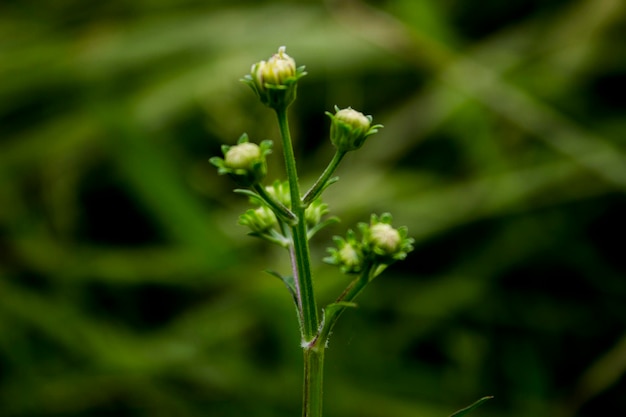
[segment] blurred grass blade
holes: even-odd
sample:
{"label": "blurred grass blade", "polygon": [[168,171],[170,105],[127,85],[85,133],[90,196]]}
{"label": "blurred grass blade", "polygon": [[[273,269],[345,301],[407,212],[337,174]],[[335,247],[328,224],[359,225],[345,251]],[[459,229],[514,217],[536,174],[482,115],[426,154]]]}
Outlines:
{"label": "blurred grass blade", "polygon": [[483,397],[475,402],[471,405],[456,412],[449,417],[460,417],[464,416],[487,401],[493,398],[493,396],[485,396],[487,397]]}

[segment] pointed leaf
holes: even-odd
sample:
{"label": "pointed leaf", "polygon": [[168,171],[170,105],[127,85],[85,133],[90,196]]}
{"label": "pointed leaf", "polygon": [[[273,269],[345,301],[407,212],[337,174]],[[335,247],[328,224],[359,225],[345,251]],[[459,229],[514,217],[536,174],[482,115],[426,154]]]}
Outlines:
{"label": "pointed leaf", "polygon": [[241,189],[239,188],[234,190],[235,193],[242,194],[250,197],[252,201],[256,201],[260,203],[263,203],[263,199],[256,193],[250,190],[246,189]]}
{"label": "pointed leaf", "polygon": [[340,219],[337,217],[332,217],[328,219],[319,223],[310,229],[309,229],[307,234],[307,238],[310,239],[318,232],[325,227],[330,225],[333,224],[340,222]]}
{"label": "pointed leaf", "polygon": [[265,272],[275,277],[280,279],[285,285],[289,291],[297,308],[298,306],[297,295],[294,277],[292,276],[284,276],[277,272],[272,270],[265,270]]}
{"label": "pointed leaf", "polygon": [[353,302],[340,301],[340,302],[333,303],[326,306],[323,311],[324,316],[321,325],[319,332],[319,339],[322,343],[326,343],[331,332],[338,318],[341,314],[346,308],[356,308],[357,304]]}

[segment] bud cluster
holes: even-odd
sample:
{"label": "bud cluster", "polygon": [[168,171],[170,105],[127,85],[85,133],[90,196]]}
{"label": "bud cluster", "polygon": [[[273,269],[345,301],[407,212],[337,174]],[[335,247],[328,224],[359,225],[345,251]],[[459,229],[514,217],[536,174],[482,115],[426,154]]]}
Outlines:
{"label": "bud cluster", "polygon": [[330,118],[330,141],[336,149],[335,155],[317,180],[303,196],[299,195],[298,178],[287,121],[287,107],[295,100],[298,80],[306,74],[303,66],[297,68],[294,60],[282,45],[268,60],[255,63],[241,81],[249,85],[262,103],[275,110],[279,121],[288,181],[275,181],[269,186],[261,185],[267,174],[266,156],[271,152],[272,142],[251,143],[244,133],[235,146],[222,146],[223,158],[215,157],[209,161],[218,168],[219,174],[228,174],[243,188],[236,191],[249,197],[253,206],[239,217],[239,224],[248,227],[251,235],[290,249],[293,270],[290,276],[271,273],[282,279],[291,292],[297,307],[304,340],[312,345],[325,342],[339,314],[360,292],[367,283],[395,261],[404,259],[413,248],[414,239],[407,237],[407,227],[393,228],[391,214],[372,215],[369,223],[359,223],[357,233],[349,229],[345,237],[334,236],[335,247],[329,248],[325,262],[338,266],[343,274],[359,274],[335,303],[324,310],[325,320],[322,327],[318,327],[316,306],[314,301],[307,241],[321,229],[339,220],[333,217],[325,218],[330,210],[320,197],[324,190],[339,178],[331,176],[346,153],[361,148],[368,137],[378,132],[382,125],[373,123],[373,118],[349,107],[341,109],[335,105],[335,113],[325,112]]}
{"label": "bud cluster", "polygon": [[388,212],[379,217],[372,213],[370,224],[360,222],[358,226],[362,236],[360,241],[352,230],[347,231],[346,238],[337,236],[333,238],[337,248],[328,248],[329,256],[324,259],[327,263],[339,266],[343,273],[361,273],[367,266],[388,265],[398,260],[404,259],[413,248],[413,239],[407,237],[407,227],[394,228],[391,224],[392,218]]}
{"label": "bud cluster", "polygon": [[[239,224],[249,227],[252,235],[265,238],[271,238],[267,240],[275,241],[278,236],[281,245],[289,241],[288,237],[284,235],[277,218],[273,211],[265,204],[260,196],[256,196],[250,201],[260,206],[256,208],[247,210],[239,219]],[[329,220],[323,220],[323,217],[329,212],[328,205],[319,198],[315,200],[306,208],[304,217],[310,237],[321,228],[329,224]],[[263,188],[270,197],[287,208],[291,209],[290,193],[288,181],[281,181],[277,180],[271,185]]]}

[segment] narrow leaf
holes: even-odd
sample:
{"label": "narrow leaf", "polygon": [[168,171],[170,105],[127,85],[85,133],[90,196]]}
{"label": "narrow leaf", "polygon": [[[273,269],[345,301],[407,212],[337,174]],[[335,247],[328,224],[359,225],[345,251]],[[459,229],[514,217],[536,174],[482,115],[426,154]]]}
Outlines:
{"label": "narrow leaf", "polygon": [[307,234],[307,238],[310,239],[319,231],[325,227],[340,222],[339,218],[337,217],[332,217],[328,219],[319,223],[310,229],[309,229]]}
{"label": "narrow leaf", "polygon": [[296,290],[294,276],[284,276],[277,272],[272,270],[265,270],[265,272],[275,277],[280,279],[285,285],[289,291],[297,308],[298,304]]}
{"label": "narrow leaf", "polygon": [[323,310],[324,317],[322,321],[321,327],[319,331],[319,339],[322,343],[326,343],[334,325],[341,314],[346,308],[356,308],[357,304],[353,302],[339,301],[341,302],[332,303],[326,306]]}

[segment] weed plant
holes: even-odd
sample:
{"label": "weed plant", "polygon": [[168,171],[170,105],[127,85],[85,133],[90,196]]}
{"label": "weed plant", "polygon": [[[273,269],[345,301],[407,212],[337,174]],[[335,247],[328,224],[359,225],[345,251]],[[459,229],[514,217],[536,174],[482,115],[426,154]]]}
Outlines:
{"label": "weed plant", "polygon": [[[223,157],[214,157],[209,161],[218,168],[218,173],[230,176],[241,188],[234,190],[248,197],[253,207],[240,216],[239,223],[249,228],[252,235],[287,249],[292,267],[288,274],[271,270],[267,272],[283,281],[294,301],[300,330],[304,367],[302,417],[322,417],[324,355],[334,326],[345,309],[356,307],[355,300],[366,286],[394,262],[404,259],[413,248],[414,239],[410,238],[406,227],[394,228],[391,213],[372,214],[368,223],[358,223],[358,231],[348,230],[345,237],[334,236],[335,247],[330,247],[325,261],[338,267],[340,272],[351,277],[348,285],[335,301],[320,310],[317,304],[311,266],[312,261],[308,242],[319,230],[339,220],[335,217],[326,218],[330,208],[321,199],[324,190],[338,180],[333,174],[345,155],[362,147],[366,139],[384,126],[372,123],[373,118],[351,108],[339,109],[336,105],[334,113],[326,112],[331,120],[330,140],[335,148],[335,153],[328,165],[308,191],[302,194],[288,121],[288,107],[295,101],[298,81],[306,74],[304,66],[297,67],[294,59],[287,54],[284,46],[267,60],[256,63],[242,80],[251,87],[261,102],[275,111],[280,132],[283,156],[288,178],[285,182],[277,181],[268,187],[261,184],[268,172],[266,157],[272,150],[273,142],[266,139],[258,144],[250,141],[247,134],[242,134],[235,146],[222,146]],[[472,405],[457,412],[454,416],[464,415],[491,397],[484,397]]]}

